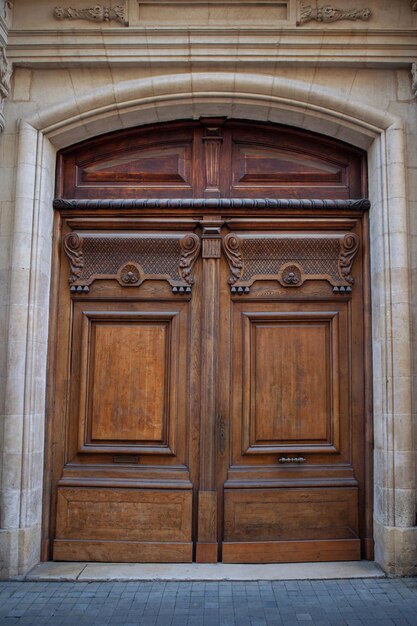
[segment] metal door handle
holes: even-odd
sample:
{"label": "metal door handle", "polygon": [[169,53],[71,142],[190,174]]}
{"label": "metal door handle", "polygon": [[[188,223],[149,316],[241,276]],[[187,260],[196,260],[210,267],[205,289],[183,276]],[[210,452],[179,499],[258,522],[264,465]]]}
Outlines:
{"label": "metal door handle", "polygon": [[280,463],[302,463],[306,461],[307,460],[303,457],[280,457],[279,460]]}

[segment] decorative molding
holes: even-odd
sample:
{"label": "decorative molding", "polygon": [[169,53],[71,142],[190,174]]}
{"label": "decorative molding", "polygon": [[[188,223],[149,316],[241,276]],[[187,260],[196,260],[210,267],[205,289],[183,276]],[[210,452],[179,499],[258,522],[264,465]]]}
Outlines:
{"label": "decorative molding", "polygon": [[351,272],[353,261],[359,248],[359,237],[353,233],[349,233],[340,240],[340,253],[338,261],[339,273],[341,278],[351,285],[355,282],[351,275]]}
{"label": "decorative molding", "polygon": [[366,199],[274,199],[262,198],[258,199],[248,198],[212,198],[144,199],[72,199],[56,198],[53,203],[54,209],[65,211],[79,210],[83,211],[107,209],[114,211],[120,210],[145,209],[202,209],[225,210],[230,209],[287,210],[343,211],[348,210],[368,211],[370,207],[370,201]]}
{"label": "decorative molding", "polygon": [[354,280],[351,274],[352,265],[359,247],[359,238],[355,233],[333,234],[314,234],[301,232],[296,234],[282,233],[254,234],[240,234],[230,233],[223,239],[223,246],[229,266],[229,276],[228,280],[232,294],[241,295],[248,294],[253,284],[258,281],[276,280],[283,288],[299,288],[307,281],[327,281],[333,288],[334,294],[350,294]]}
{"label": "decorative molding", "polygon": [[181,254],[179,265],[179,274],[184,281],[190,285],[194,285],[194,279],[192,273],[192,268],[199,254],[201,246],[201,240],[195,233],[189,233],[183,237],[180,242]]}
{"label": "decorative molding", "polygon": [[204,193],[208,195],[214,194],[217,198],[220,194],[220,151],[223,140],[222,133],[222,127],[227,118],[222,118],[201,118],[200,121],[204,128],[204,132],[203,141],[205,157],[205,188]]}
{"label": "decorative molding", "polygon": [[371,15],[371,11],[369,8],[357,9],[341,9],[328,5],[314,8],[310,5],[306,5],[302,2],[299,3],[299,18],[297,22],[297,26],[302,25],[311,21],[316,21],[322,23],[332,23],[341,20],[348,20],[353,21],[360,20],[367,21]]}
{"label": "decorative molding", "polygon": [[412,65],[411,71],[412,77],[412,91],[415,97],[416,96],[417,98],[417,62],[414,62]]}
{"label": "decorative molding", "polygon": [[120,232],[110,234],[105,232],[85,232],[82,236],[74,231],[65,236],[63,242],[64,250],[69,260],[70,268],[69,282],[71,294],[88,294],[90,287],[96,280],[116,280],[123,287],[138,287],[146,280],[160,280],[167,281],[176,295],[190,294],[194,279],[192,273],[192,268],[198,256],[201,246],[200,238],[195,233],[164,235],[166,234],[144,232],[131,234]]}
{"label": "decorative molding", "polygon": [[241,251],[240,238],[232,232],[223,238],[223,248],[229,264],[230,274],[228,281],[229,285],[233,285],[243,276],[243,260]]}
{"label": "decorative molding", "polygon": [[216,217],[204,216],[203,220],[200,223],[202,227],[202,259],[221,259],[221,229],[224,223],[224,221]]}
{"label": "decorative molding", "polygon": [[86,20],[99,23],[104,22],[116,21],[125,26],[129,25],[127,20],[125,3],[112,7],[100,4],[96,4],[88,8],[82,9],[55,7],[54,12],[54,17],[59,20],[69,19],[70,20]]}
{"label": "decorative molding", "polygon": [[7,58],[6,51],[4,47],[0,45],[0,132],[4,130],[5,125],[5,121],[3,112],[5,99],[9,96],[11,88],[12,65]]}

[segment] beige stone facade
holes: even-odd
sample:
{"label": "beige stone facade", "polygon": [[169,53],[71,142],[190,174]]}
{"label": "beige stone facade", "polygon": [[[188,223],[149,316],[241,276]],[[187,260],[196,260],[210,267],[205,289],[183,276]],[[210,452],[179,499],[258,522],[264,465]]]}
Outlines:
{"label": "beige stone facade", "polygon": [[314,0],[252,1],[105,0],[98,15],[76,12],[94,5],[85,0],[60,5],[62,12],[52,0],[0,0],[0,83],[0,179],[0,484],[0,561],[2,578],[23,574],[39,561],[44,455],[45,398],[55,170],[56,150],[101,133],[161,121],[216,115],[281,123],[322,133],[368,150],[371,250],[374,452],[374,520],[376,561],[391,575],[417,574],[416,457],[417,375],[417,83],[415,65],[417,61],[417,4],[409,0],[333,0],[333,11],[320,11],[329,3]]}

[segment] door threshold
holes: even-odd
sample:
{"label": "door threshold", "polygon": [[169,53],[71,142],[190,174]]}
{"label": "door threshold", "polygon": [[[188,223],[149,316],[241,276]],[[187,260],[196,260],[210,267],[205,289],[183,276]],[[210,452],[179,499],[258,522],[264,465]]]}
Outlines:
{"label": "door threshold", "polygon": [[25,577],[25,581],[67,581],[71,582],[126,581],[246,581],[269,580],[315,580],[361,578],[376,578],[385,577],[384,571],[373,561],[342,561],[336,562],[261,564],[229,564],[219,563],[215,564],[181,563],[124,563],[74,562],[47,562],[38,564]]}

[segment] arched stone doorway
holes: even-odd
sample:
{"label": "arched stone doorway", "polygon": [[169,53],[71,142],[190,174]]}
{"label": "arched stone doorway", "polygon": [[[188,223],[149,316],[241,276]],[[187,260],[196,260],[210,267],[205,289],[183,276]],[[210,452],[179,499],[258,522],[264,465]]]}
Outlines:
{"label": "arched stone doorway", "polygon": [[[370,241],[372,300],[372,349],[374,416],[374,520],[375,558],[388,573],[402,575],[415,572],[415,475],[412,448],[412,408],[410,288],[408,276],[409,243],[406,228],[408,194],[404,171],[405,135],[402,119],[382,107],[369,106],[352,93],[346,98],[321,84],[240,72],[221,73],[201,71],[163,76],[161,80],[136,79],[89,91],[44,109],[20,122],[16,174],[16,198],[11,261],[9,335],[5,394],[9,413],[22,418],[23,428],[18,434],[12,421],[4,422],[4,436],[16,438],[22,455],[11,458],[3,468],[4,484],[12,486],[3,492],[5,567],[8,575],[22,574],[50,553],[48,537],[43,538],[41,552],[42,483],[44,452],[44,427],[48,332],[47,321],[50,310],[54,310],[55,300],[50,301],[52,210],[57,150],[101,133],[151,122],[218,115],[284,123],[340,138],[368,151],[369,194],[372,205],[370,216]],[[43,505],[44,517],[49,518],[47,497]],[[394,457],[404,459],[400,466],[393,461]],[[60,239],[55,237],[55,249]]]}
{"label": "arched stone doorway", "polygon": [[364,153],[340,142],[289,127],[205,117],[199,120],[155,126],[104,136],[60,153],[55,208],[59,211],[64,253],[56,275],[58,297],[51,355],[54,405],[48,437],[51,506],[46,517],[48,555],[60,560],[187,561],[270,562],[372,558],[369,329],[368,232]]}

